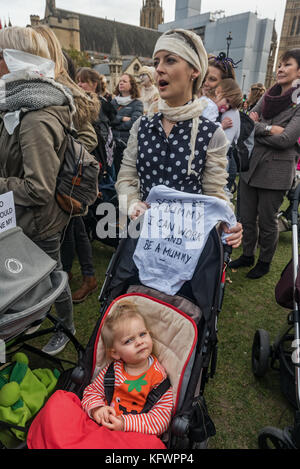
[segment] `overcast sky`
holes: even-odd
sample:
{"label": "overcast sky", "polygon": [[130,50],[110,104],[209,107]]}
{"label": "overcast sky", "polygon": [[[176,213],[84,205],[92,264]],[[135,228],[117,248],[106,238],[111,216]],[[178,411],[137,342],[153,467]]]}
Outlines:
{"label": "overcast sky", "polygon": [[[56,6],[59,8],[78,12],[100,17],[105,17],[127,23],[139,25],[139,14],[142,4],[142,0],[56,0]],[[286,1],[287,0],[202,0],[201,13],[219,10],[225,10],[226,16],[248,11],[258,12],[259,17],[272,19],[276,18],[277,26],[277,31],[280,35]],[[45,9],[46,0],[31,0],[27,2],[23,0],[0,0],[0,17],[2,23],[10,17],[12,24],[22,26],[30,23],[30,14],[36,14],[43,18]],[[175,14],[175,0],[163,0],[163,4],[165,15],[165,23],[174,20]]]}

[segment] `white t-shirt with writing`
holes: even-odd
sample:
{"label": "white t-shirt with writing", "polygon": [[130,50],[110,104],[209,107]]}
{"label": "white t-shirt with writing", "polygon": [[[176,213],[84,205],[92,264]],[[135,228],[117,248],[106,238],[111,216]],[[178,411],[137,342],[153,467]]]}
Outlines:
{"label": "white t-shirt with writing", "polygon": [[[151,206],[145,213],[141,233],[133,257],[135,263],[138,269],[140,281],[146,286],[153,288],[170,295],[175,295],[180,289],[184,283],[192,278],[200,256],[205,245],[210,232],[219,221],[225,221],[230,228],[237,224],[234,213],[225,201],[215,197],[202,195],[196,195],[174,190],[165,186],[160,185],[151,189],[147,201]],[[226,234],[221,235],[225,243]]]}

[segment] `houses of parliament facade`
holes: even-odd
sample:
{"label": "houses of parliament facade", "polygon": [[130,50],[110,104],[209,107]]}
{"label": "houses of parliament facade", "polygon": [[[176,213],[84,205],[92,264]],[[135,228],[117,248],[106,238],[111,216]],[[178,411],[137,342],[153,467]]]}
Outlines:
{"label": "houses of parliament facade", "polygon": [[[45,24],[52,28],[60,41],[63,48],[80,50],[87,52],[91,55],[100,57],[111,56],[112,44],[117,42],[117,46],[120,56],[113,59],[119,63],[119,72],[122,73],[121,62],[131,57],[137,57],[143,64],[151,59],[155,43],[162,32],[158,30],[158,26],[164,24],[164,16],[162,0],[142,0],[140,12],[140,26],[133,25],[65,10],[56,7],[56,0],[46,0],[45,14],[43,20],[36,15],[30,15],[31,24]],[[300,47],[300,0],[286,0],[286,5],[279,46],[274,22],[273,34],[271,42],[268,63],[265,78],[265,84],[268,88],[274,81],[274,70],[277,54],[277,65],[280,57],[285,50],[292,48]],[[176,0],[176,8],[181,7],[182,0]],[[189,0],[184,0],[185,4],[190,4]]]}

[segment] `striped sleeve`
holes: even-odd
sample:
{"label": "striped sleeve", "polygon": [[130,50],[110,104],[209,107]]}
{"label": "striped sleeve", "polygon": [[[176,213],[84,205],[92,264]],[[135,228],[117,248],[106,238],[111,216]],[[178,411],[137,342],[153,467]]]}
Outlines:
{"label": "striped sleeve", "polygon": [[85,389],[83,393],[83,397],[81,403],[83,408],[88,415],[91,416],[90,414],[91,410],[97,407],[108,405],[105,400],[104,383],[104,377],[108,367],[107,365],[105,368],[101,370],[95,380],[89,385]]}
{"label": "striped sleeve", "polygon": [[163,433],[167,430],[170,423],[172,412],[173,405],[173,401],[172,388],[170,387],[148,413],[134,415],[132,414],[126,415],[122,415],[124,422],[124,432],[137,432],[146,434],[159,435]]}

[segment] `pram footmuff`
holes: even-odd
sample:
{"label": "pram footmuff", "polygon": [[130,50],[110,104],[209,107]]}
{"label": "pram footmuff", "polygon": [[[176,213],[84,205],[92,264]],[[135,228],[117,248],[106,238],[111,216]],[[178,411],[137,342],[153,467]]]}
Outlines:
{"label": "pram footmuff", "polygon": [[[181,449],[205,447],[209,438],[215,434],[215,427],[209,415],[204,396],[205,384],[215,375],[217,360],[217,320],[221,309],[225,284],[225,269],[230,257],[215,227],[210,232],[190,280],[184,282],[175,295],[171,295],[143,284],[140,280],[139,270],[134,260],[138,240],[131,237],[121,239],[117,250],[112,257],[100,295],[100,316],[81,361],[73,372],[73,379],[79,384],[73,392],[77,395],[68,398],[68,402],[75,399],[78,410],[84,389],[108,363],[101,336],[101,330],[108,315],[112,314],[117,304],[125,298],[129,299],[136,304],[145,317],[151,331],[158,360],[166,370],[173,388],[173,400],[174,404],[172,421],[168,431],[161,435],[160,441],[169,449]],[[158,448],[148,435],[137,434],[138,442],[132,441],[132,433],[110,432],[108,439],[103,443],[107,429],[86,418],[82,409],[76,428],[68,422],[67,415],[55,411],[54,403],[59,402],[63,410],[64,395],[59,394],[56,401],[55,394],[38,415],[29,430],[30,448]],[[52,428],[51,435],[48,428]]]}

